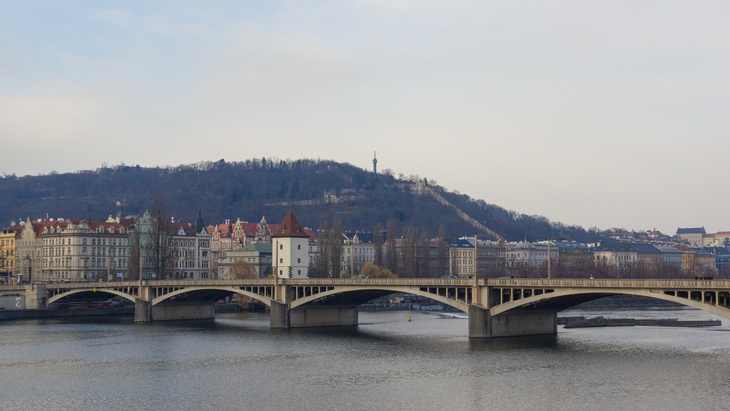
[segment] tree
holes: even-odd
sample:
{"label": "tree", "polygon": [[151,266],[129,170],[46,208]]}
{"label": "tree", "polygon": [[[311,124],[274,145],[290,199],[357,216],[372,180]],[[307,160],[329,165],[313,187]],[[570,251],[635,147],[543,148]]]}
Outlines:
{"label": "tree", "polygon": [[430,241],[428,237],[428,229],[423,229],[420,237],[418,241],[417,250],[417,277],[426,278],[431,276],[430,263]]}
{"label": "tree", "polygon": [[151,227],[148,245],[150,248],[151,266],[157,278],[166,278],[169,276],[171,269],[170,265],[174,251],[172,241],[173,232],[171,223],[168,219],[165,204],[158,196],[153,201],[152,213],[150,214],[151,220]]}
{"label": "tree", "polygon": [[441,224],[439,228],[438,239],[438,254],[437,259],[438,275],[440,276],[449,274],[449,248],[446,242],[446,232],[445,225]]}
{"label": "tree", "polygon": [[[256,267],[243,260],[236,260],[231,269],[231,278],[236,279],[258,279],[258,273]],[[242,295],[236,295],[235,297],[237,305],[238,305],[244,310],[248,309],[251,301],[250,297]]]}
{"label": "tree", "polygon": [[339,277],[341,273],[342,267],[341,261],[342,257],[342,222],[336,219],[330,227],[327,221],[322,222],[318,231],[320,248],[319,254],[310,268],[311,270],[309,273],[310,277],[320,278],[327,277]]}
{"label": "tree", "polygon": [[394,273],[387,269],[383,269],[377,265],[369,263],[367,263],[363,268],[359,274],[369,277],[367,278],[398,278]]}
{"label": "tree", "polygon": [[399,255],[400,259],[400,263],[398,266],[402,277],[408,278],[412,278],[416,277],[418,268],[417,265],[417,249],[416,251],[418,233],[418,229],[412,226],[408,226],[404,230],[402,245]]}
{"label": "tree", "polygon": [[257,279],[258,275],[256,267],[243,260],[236,260],[233,265],[231,269],[231,278],[236,279]]}
{"label": "tree", "polygon": [[342,248],[343,240],[343,225],[341,219],[335,219],[328,234],[328,245],[331,249],[330,258],[330,266],[332,269],[332,277],[340,277],[342,272],[342,258],[343,252]]}
{"label": "tree", "polygon": [[140,229],[139,225],[140,219],[138,216],[135,223],[135,226],[129,234],[129,247],[127,279],[131,281],[139,280],[140,270],[140,258],[141,254],[140,239]]}
{"label": "tree", "polygon": [[377,223],[373,231],[374,258],[374,263],[379,266],[383,266],[383,227],[381,223]]}
{"label": "tree", "polygon": [[398,263],[396,248],[396,224],[394,219],[390,219],[387,224],[387,234],[385,260],[385,267],[392,271],[397,269],[397,261]]}

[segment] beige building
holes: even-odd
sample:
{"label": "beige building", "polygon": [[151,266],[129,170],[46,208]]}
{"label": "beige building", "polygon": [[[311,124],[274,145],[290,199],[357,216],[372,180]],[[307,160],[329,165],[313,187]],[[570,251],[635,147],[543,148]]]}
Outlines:
{"label": "beige building", "polygon": [[273,273],[272,268],[272,245],[269,243],[253,243],[241,249],[233,250],[226,253],[226,256],[220,259],[218,263],[218,279],[234,279],[236,276],[235,269],[237,262],[244,262],[254,269],[258,278],[264,278],[268,275]]}
{"label": "beige building", "polygon": [[237,219],[235,223],[231,223],[228,219],[225,223],[209,227],[206,231],[210,234],[211,270],[212,273],[218,273],[217,263],[226,256],[229,251],[234,250],[241,249],[252,243],[271,243],[271,235],[278,230],[278,224],[268,224],[263,216],[259,223],[251,223]]}
{"label": "beige building", "polygon": [[3,230],[0,234],[0,283],[10,283],[13,277],[13,273],[15,268],[15,253],[16,249],[15,240],[20,231],[19,227],[14,227]]}
{"label": "beige building", "polygon": [[128,257],[128,221],[110,217],[106,222],[91,222],[84,220],[45,219],[32,222],[28,218],[20,228],[19,234],[16,238],[15,267],[15,275],[24,282],[38,283],[64,281],[87,281],[121,279],[127,271]]}
{"label": "beige building", "polygon": [[129,255],[128,232],[128,222],[123,223],[118,219],[109,218],[106,222],[73,221],[44,221],[40,235],[40,271],[36,271],[33,282],[84,281],[97,281],[101,279],[106,281],[121,280],[126,276]]}
{"label": "beige building", "polygon": [[703,236],[703,240],[702,247],[719,247],[730,246],[730,231],[721,231],[716,233],[708,233]]}
{"label": "beige building", "polygon": [[375,247],[372,240],[372,234],[368,233],[343,233],[342,256],[342,260],[341,273],[347,273],[351,275],[356,275],[360,273],[365,265],[369,263],[374,263],[375,255]]}
{"label": "beige building", "polygon": [[693,228],[678,228],[676,234],[677,239],[688,244],[693,247],[699,247],[703,246],[704,236],[706,233],[704,227],[695,227]]}
{"label": "beige building", "polygon": [[559,247],[551,243],[549,248],[547,241],[536,243],[529,243],[525,241],[524,242],[507,244],[505,252],[505,265],[507,270],[533,269],[536,268],[546,267],[548,262],[548,257],[552,263],[558,263],[560,256]]}

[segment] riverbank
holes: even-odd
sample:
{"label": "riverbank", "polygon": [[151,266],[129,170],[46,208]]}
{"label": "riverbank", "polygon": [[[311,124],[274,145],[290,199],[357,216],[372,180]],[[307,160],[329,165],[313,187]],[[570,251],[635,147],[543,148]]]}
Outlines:
{"label": "riverbank", "polygon": [[117,308],[82,308],[60,309],[10,309],[0,310],[0,321],[32,319],[57,318],[89,317],[92,316],[134,316],[134,307],[119,307]]}

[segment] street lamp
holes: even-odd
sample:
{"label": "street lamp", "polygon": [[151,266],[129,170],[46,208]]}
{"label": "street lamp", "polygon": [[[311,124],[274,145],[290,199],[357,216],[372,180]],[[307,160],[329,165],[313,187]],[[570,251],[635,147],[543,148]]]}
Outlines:
{"label": "street lamp", "polygon": [[547,253],[548,251],[547,268],[547,279],[551,279],[551,243],[550,226],[547,224],[544,225],[547,227],[548,233],[548,248]]}

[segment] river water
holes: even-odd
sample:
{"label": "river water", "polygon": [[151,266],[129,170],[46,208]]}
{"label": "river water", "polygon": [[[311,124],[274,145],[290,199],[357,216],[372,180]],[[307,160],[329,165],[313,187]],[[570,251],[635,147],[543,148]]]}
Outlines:
{"label": "river water", "polygon": [[[557,337],[475,340],[467,339],[467,319],[437,314],[402,312],[360,312],[360,327],[283,330],[269,330],[268,314],[220,314],[215,321],[138,324],[129,319],[8,321],[0,323],[0,410],[482,410],[491,409],[516,410],[715,410],[730,409],[730,328],[725,320],[721,327],[703,328],[618,327],[559,330]],[[650,318],[717,319],[708,313],[689,310],[624,311],[614,316]],[[562,315],[607,316],[611,313],[596,311],[571,311]]]}

